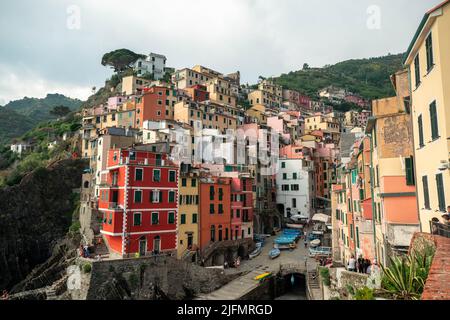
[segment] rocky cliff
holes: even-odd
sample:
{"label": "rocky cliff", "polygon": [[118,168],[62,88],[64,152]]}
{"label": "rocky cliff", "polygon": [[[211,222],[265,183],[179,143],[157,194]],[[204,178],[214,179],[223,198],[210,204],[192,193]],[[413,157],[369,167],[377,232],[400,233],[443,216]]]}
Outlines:
{"label": "rocky cliff", "polygon": [[53,164],[46,169],[42,168],[36,170],[24,178],[19,185],[4,188],[0,190],[0,290],[6,289],[10,290],[15,285],[27,277],[34,267],[45,262],[52,254],[56,244],[65,236],[72,221],[72,215],[75,205],[73,189],[80,188],[82,171],[86,166],[86,162],[82,160],[63,160]]}

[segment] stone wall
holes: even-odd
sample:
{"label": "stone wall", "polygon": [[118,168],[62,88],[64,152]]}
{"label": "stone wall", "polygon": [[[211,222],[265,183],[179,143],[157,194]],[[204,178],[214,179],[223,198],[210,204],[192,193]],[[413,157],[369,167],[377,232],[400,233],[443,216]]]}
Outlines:
{"label": "stone wall", "polygon": [[208,293],[218,289],[238,276],[226,276],[222,270],[208,269],[170,257],[145,257],[138,259],[131,259],[98,261],[92,262],[92,267],[90,283],[86,298],[94,300],[126,299],[133,300],[161,300],[168,299],[172,300],[191,299],[200,293]]}
{"label": "stone wall", "polygon": [[450,239],[444,237],[421,233],[416,233],[412,239],[410,251],[418,250],[419,251],[427,246],[434,246],[436,250],[432,263],[428,277],[426,281],[424,291],[421,298],[423,300],[448,300],[450,297],[450,284],[449,280],[450,272]]}
{"label": "stone wall", "polygon": [[368,275],[344,270],[337,270],[338,286],[340,288],[346,288],[348,284],[349,285],[356,289],[360,289],[366,286],[368,277]]}

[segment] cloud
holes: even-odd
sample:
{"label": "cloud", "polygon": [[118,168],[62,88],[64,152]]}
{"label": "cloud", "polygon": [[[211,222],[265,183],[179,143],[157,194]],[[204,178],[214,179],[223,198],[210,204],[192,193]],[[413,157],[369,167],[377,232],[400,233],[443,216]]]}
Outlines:
{"label": "cloud", "polygon": [[26,96],[29,97],[44,98],[49,93],[60,93],[73,98],[78,98],[84,100],[88,98],[91,93],[91,88],[80,86],[76,84],[53,82],[47,80],[34,73],[30,70],[24,67],[16,70],[13,70],[4,65],[0,65],[0,105],[4,105],[13,100],[21,99]]}
{"label": "cloud", "polygon": [[[421,0],[238,0],[127,0],[40,0],[20,0],[0,3],[0,62],[19,78],[18,82],[29,82],[20,71],[25,67],[42,86],[41,90],[45,91],[45,85],[68,90],[72,85],[75,93],[82,88],[102,85],[112,72],[100,64],[101,57],[106,52],[119,48],[127,48],[140,53],[158,52],[167,56],[169,66],[180,68],[201,64],[225,73],[240,70],[243,82],[255,82],[259,75],[270,76],[300,69],[305,62],[312,66],[321,66],[353,58],[361,58],[405,51],[425,11],[442,0],[425,1]],[[372,4],[380,8],[381,28],[376,30],[367,29],[368,9]],[[74,4],[79,10],[79,29],[67,28],[68,21],[72,21],[74,13],[66,11]],[[18,95],[20,91],[1,91],[2,98],[8,100]],[[8,82],[7,75],[0,73],[0,83]]]}

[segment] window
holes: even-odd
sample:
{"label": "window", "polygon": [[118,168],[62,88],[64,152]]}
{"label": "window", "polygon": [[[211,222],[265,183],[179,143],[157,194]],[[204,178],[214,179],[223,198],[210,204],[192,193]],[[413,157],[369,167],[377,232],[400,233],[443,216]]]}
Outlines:
{"label": "window", "polygon": [[168,195],[168,199],[169,203],[174,203],[175,201],[175,192],[173,191],[169,191]]}
{"label": "window", "polygon": [[163,191],[160,191],[154,190],[150,192],[150,201],[153,203],[160,203],[161,199],[163,199]]}
{"label": "window", "polygon": [[172,211],[168,213],[168,224],[174,224],[175,222],[175,212]]}
{"label": "window", "polygon": [[133,218],[133,225],[136,226],[141,226],[141,220],[142,216],[141,213],[134,213]]}
{"label": "window", "polygon": [[154,169],[153,172],[153,181],[156,182],[160,182],[160,177],[161,173],[159,169]]}
{"label": "window", "polygon": [[424,147],[424,142],[423,125],[423,119],[421,114],[418,118],[418,122],[419,140],[419,146],[420,148]]}
{"label": "window", "polygon": [[210,186],[210,200],[214,200],[214,194],[215,194],[214,190],[214,186]]}
{"label": "window", "polygon": [[425,209],[430,209],[430,200],[429,195],[428,182],[428,178],[427,176],[423,176],[422,179],[423,189],[424,203]]}
{"label": "window", "polygon": [[113,214],[111,213],[110,212],[108,224],[112,225],[110,224],[112,224]]}
{"label": "window", "polygon": [[195,224],[197,223],[198,216],[195,212],[192,216],[192,223]]}
{"label": "window", "polygon": [[135,171],[135,181],[143,181],[143,169],[141,168],[136,168]]}
{"label": "window", "polygon": [[436,181],[438,198],[439,208],[440,211],[445,212],[446,210],[445,197],[443,180],[443,176],[442,174],[438,174],[437,176],[436,174]]}
{"label": "window", "polygon": [[170,170],[169,173],[169,182],[175,182],[176,177],[175,176],[176,172],[172,170]]}
{"label": "window", "polygon": [[297,178],[297,173],[293,173],[293,179],[296,180]]}
{"label": "window", "polygon": [[283,180],[287,180],[287,173],[283,173]]}
{"label": "window", "polygon": [[136,160],[136,153],[132,151],[131,151],[129,155],[130,156],[130,160]]}
{"label": "window", "polygon": [[215,227],[216,226],[212,225],[210,231],[210,237],[212,242],[216,241],[215,240]]}
{"label": "window", "polygon": [[294,191],[299,191],[299,185],[297,184],[293,184],[295,185],[291,185],[291,190]]}
{"label": "window", "polygon": [[360,248],[359,231],[359,228],[360,227],[356,226],[356,244],[357,248]]}
{"label": "window", "polygon": [[419,86],[421,82],[420,77],[420,64],[419,55],[418,53],[414,60],[415,76],[415,84],[417,88]]}
{"label": "window", "polygon": [[354,238],[353,225],[354,224],[350,224],[350,238],[353,239]]}
{"label": "window", "polygon": [[406,176],[406,182],[408,186],[412,186],[415,185],[414,166],[413,158],[412,156],[408,158],[405,158]]}
{"label": "window", "polygon": [[152,225],[156,225],[159,224],[159,213],[157,212],[153,212],[152,215]]}
{"label": "window", "polygon": [[426,44],[427,62],[427,71],[430,72],[434,65],[433,49],[432,40],[432,34],[430,33],[428,37],[426,39]]}
{"label": "window", "polygon": [[214,204],[210,204],[210,214],[214,214],[215,213],[214,209],[215,211],[214,207]]}
{"label": "window", "polygon": [[239,218],[240,218],[241,214],[240,213],[240,209],[237,209],[236,212],[236,217]]}
{"label": "window", "polygon": [[438,123],[436,107],[436,101],[433,101],[430,105],[429,109],[430,113],[431,128],[432,134],[432,140],[438,139],[439,138]]}
{"label": "window", "polygon": [[223,208],[223,204],[219,204],[218,207],[218,212],[219,214],[223,214],[224,213]]}
{"label": "window", "polygon": [[134,195],[134,203],[141,203],[142,201],[142,191],[138,190],[135,190]]}
{"label": "window", "polygon": [[297,201],[296,200],[298,199],[294,198],[292,200],[292,207],[295,208],[297,207]]}
{"label": "window", "polygon": [[196,179],[192,179],[191,182],[191,187],[196,187]]}
{"label": "window", "polygon": [[289,185],[282,185],[282,191],[289,191]]}
{"label": "window", "polygon": [[187,179],[186,178],[182,178],[182,187],[186,187],[187,185]]}
{"label": "window", "polygon": [[283,169],[284,168],[286,167],[286,163],[284,162],[281,163]]}

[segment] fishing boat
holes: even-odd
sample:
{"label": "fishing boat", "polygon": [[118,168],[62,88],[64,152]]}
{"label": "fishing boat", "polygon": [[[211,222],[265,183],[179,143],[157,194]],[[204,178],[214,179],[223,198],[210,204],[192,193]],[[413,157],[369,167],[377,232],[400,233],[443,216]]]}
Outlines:
{"label": "fishing boat", "polygon": [[271,274],[270,272],[266,272],[268,273],[264,273],[259,275],[254,278],[254,280],[259,280],[259,281],[263,280],[268,277],[272,275]]}
{"label": "fishing boat", "polygon": [[299,224],[287,224],[285,225],[289,228],[296,229],[303,229],[304,227],[303,225]]}
{"label": "fishing boat", "polygon": [[311,241],[310,242],[310,246],[314,248],[314,247],[318,247],[319,246],[321,242],[320,239],[316,239]]}
{"label": "fishing boat", "polygon": [[309,256],[312,257],[320,256],[324,256],[326,257],[331,255],[332,251],[333,250],[329,247],[321,247],[311,248],[310,246],[309,251]]}
{"label": "fishing boat", "polygon": [[280,256],[281,252],[278,248],[276,248],[272,249],[269,253],[269,255],[270,259],[274,259]]}
{"label": "fishing boat", "polygon": [[262,252],[262,248],[261,246],[257,246],[257,247],[254,251],[249,254],[249,258],[252,259],[256,257]]}

